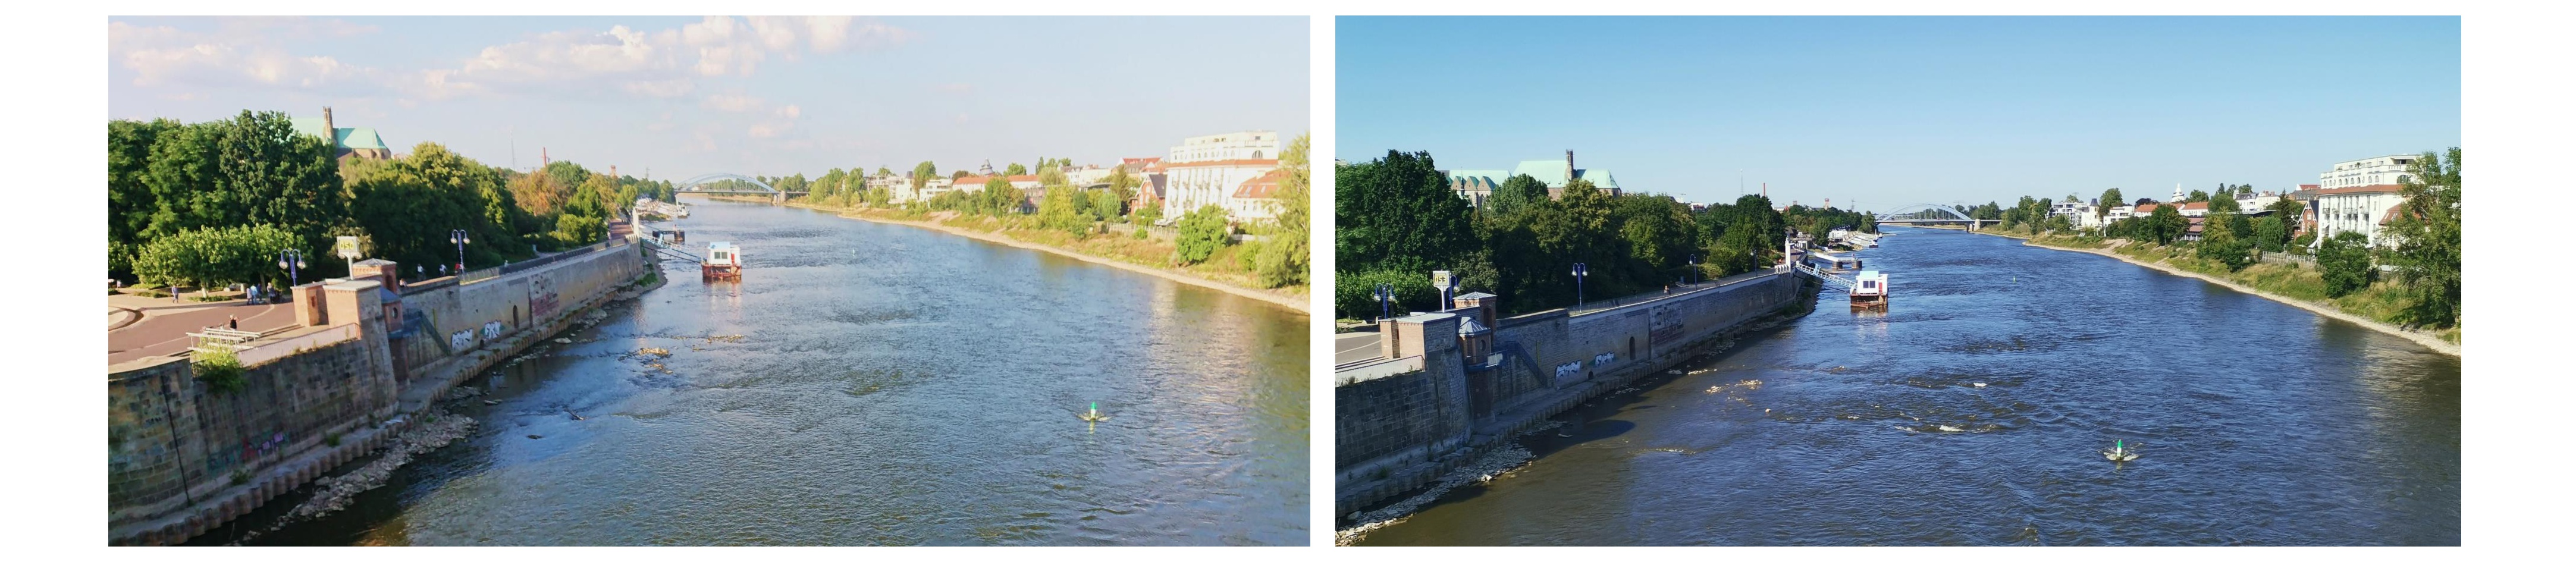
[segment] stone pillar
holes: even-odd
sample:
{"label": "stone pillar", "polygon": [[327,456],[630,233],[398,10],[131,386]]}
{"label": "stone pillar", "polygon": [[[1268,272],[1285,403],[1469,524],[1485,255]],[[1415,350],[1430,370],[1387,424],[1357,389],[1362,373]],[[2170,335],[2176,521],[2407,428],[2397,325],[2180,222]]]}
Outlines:
{"label": "stone pillar", "polygon": [[325,307],[323,287],[322,283],[316,282],[290,288],[293,301],[291,305],[296,315],[298,326],[319,326],[328,324],[328,315]]}

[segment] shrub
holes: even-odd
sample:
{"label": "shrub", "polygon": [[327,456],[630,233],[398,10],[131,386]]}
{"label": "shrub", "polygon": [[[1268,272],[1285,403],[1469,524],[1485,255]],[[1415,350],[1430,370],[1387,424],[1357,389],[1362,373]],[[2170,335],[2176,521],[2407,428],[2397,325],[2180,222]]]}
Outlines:
{"label": "shrub", "polygon": [[1139,226],[1131,231],[1130,238],[1137,240],[1146,240],[1150,235],[1145,228]]}
{"label": "shrub", "polygon": [[217,394],[224,394],[238,391],[246,386],[246,369],[239,361],[235,353],[228,349],[199,350],[193,354],[191,366],[196,379],[206,384]]}
{"label": "shrub", "polygon": [[2346,231],[2330,238],[2319,248],[2317,260],[2326,288],[2327,295],[2331,298],[2340,297],[2359,291],[2369,286],[2375,273],[2370,257],[2367,237],[2359,233]]}
{"label": "shrub", "polygon": [[1188,214],[1179,222],[1179,234],[1176,244],[1176,259],[1182,265],[1194,264],[1205,260],[1230,241],[1226,229],[1226,211],[1214,205],[1207,205]]}
{"label": "shrub", "polygon": [[1380,283],[1392,285],[1395,293],[1395,300],[1389,304],[1393,315],[1402,315],[1410,310],[1406,303],[1425,304],[1436,304],[1437,292],[1431,285],[1427,272],[1416,273],[1399,270],[1379,270],[1359,273],[1337,273],[1335,291],[1335,313],[1342,318],[1366,319],[1379,317],[1382,311],[1374,292]]}

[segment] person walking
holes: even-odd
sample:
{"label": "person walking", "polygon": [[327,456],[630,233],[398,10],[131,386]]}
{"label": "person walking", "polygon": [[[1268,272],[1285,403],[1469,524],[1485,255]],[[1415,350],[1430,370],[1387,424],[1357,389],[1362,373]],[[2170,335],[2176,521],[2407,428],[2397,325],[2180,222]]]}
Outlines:
{"label": "person walking", "polygon": [[238,330],[239,328],[238,319],[237,315],[230,315],[228,322],[229,329]]}

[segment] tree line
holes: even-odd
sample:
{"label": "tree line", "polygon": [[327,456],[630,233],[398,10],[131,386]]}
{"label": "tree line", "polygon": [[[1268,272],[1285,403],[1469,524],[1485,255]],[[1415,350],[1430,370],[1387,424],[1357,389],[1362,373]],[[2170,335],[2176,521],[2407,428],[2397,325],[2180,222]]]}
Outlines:
{"label": "tree line", "polygon": [[1389,151],[1384,158],[1339,166],[1336,172],[1336,315],[1345,318],[1371,318],[1381,314],[1375,290],[1382,283],[1396,290],[1396,311],[1445,308],[1428,276],[1434,270],[1452,270],[1462,290],[1500,294],[1505,308],[1516,313],[1573,305],[1579,298],[1573,264],[1585,264],[1580,298],[1599,299],[1654,290],[1671,284],[1749,272],[1776,263],[1792,219],[1806,228],[1875,226],[1862,214],[1796,207],[1785,217],[1765,196],[1751,195],[1696,211],[1666,195],[1640,194],[1615,196],[1584,179],[1573,179],[1552,199],[1545,184],[1525,174],[1507,178],[1481,207],[1471,206],[1455,192],[1428,152]]}
{"label": "tree line", "polygon": [[[810,191],[804,202],[823,206],[881,208],[916,215],[938,212],[991,217],[1022,226],[1062,232],[1076,240],[1106,233],[1110,224],[1124,222],[1139,226],[1131,235],[1140,239],[1149,235],[1142,227],[1157,225],[1164,219],[1160,205],[1135,205],[1144,178],[1120,166],[1112,169],[1100,190],[1073,185],[1064,170],[1074,165],[1071,158],[1040,158],[1035,168],[1013,162],[978,185],[956,185],[934,196],[896,204],[887,186],[867,187],[869,178],[889,179],[898,177],[889,167],[880,166],[873,175],[834,168],[809,183],[802,174],[762,180],[784,191]],[[1310,136],[1301,135],[1280,153],[1280,164],[1286,175],[1274,196],[1276,221],[1238,226],[1225,208],[1212,204],[1188,211],[1174,223],[1177,233],[1172,264],[1186,266],[1209,260],[1225,247],[1249,243],[1235,254],[1260,285],[1272,287],[1309,284],[1311,201]],[[917,192],[942,175],[933,161],[922,161],[901,177]],[[1034,199],[1010,181],[1008,176],[1029,175],[1033,168],[1042,191]],[[1241,243],[1234,236],[1236,226],[1259,232],[1261,241]],[[953,181],[971,177],[966,170],[955,170],[946,176]]]}
{"label": "tree line", "polygon": [[[1996,228],[2027,233],[2130,240],[2138,243],[2187,248],[2193,256],[2234,272],[2253,265],[2268,251],[2300,255],[2313,252],[2329,299],[2360,292],[2381,280],[2381,266],[2389,267],[2406,302],[2398,321],[2414,326],[2444,328],[2458,326],[2461,294],[2460,148],[2454,147],[2443,153],[2425,153],[2409,165],[2398,194],[2403,200],[2380,231],[2381,241],[2377,245],[2361,232],[2344,231],[2320,241],[2316,232],[2299,230],[2306,205],[2286,195],[2270,200],[2257,200],[2250,184],[2223,185],[2214,191],[2190,191],[2182,201],[2160,204],[2148,214],[2108,223],[2097,229],[2078,229],[2068,224],[2064,216],[2045,216],[2050,200],[2021,197],[2021,203],[2007,210],[1990,204],[1969,210],[1998,216],[2005,221]],[[2179,204],[2207,202],[2198,240],[2187,239],[2191,220],[2182,215]],[[2123,194],[2115,188],[2104,192],[2099,214]],[[2156,203],[2150,199],[2138,199],[2133,205]]]}
{"label": "tree line", "polygon": [[531,174],[488,166],[426,141],[395,160],[336,159],[336,147],[321,138],[296,132],[286,113],[244,111],[230,119],[202,122],[112,120],[109,124],[109,277],[139,282],[209,286],[239,283],[285,285],[290,275],[275,263],[286,250],[300,251],[308,264],[300,279],[347,275],[346,265],[332,251],[336,236],[358,236],[366,255],[416,265],[454,264],[460,259],[450,235],[461,229],[470,239],[461,257],[465,268],[487,267],[605,239],[607,219],[623,214],[638,196],[672,197],[672,184],[599,174],[571,162],[554,162]]}

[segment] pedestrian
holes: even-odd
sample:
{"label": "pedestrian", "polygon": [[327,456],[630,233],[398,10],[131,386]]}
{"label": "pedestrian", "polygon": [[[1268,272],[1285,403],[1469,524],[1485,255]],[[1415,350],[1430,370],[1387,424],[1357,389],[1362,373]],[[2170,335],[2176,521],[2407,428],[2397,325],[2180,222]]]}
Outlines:
{"label": "pedestrian", "polygon": [[228,325],[229,329],[238,330],[239,328],[238,319],[237,315],[232,315],[228,320]]}

